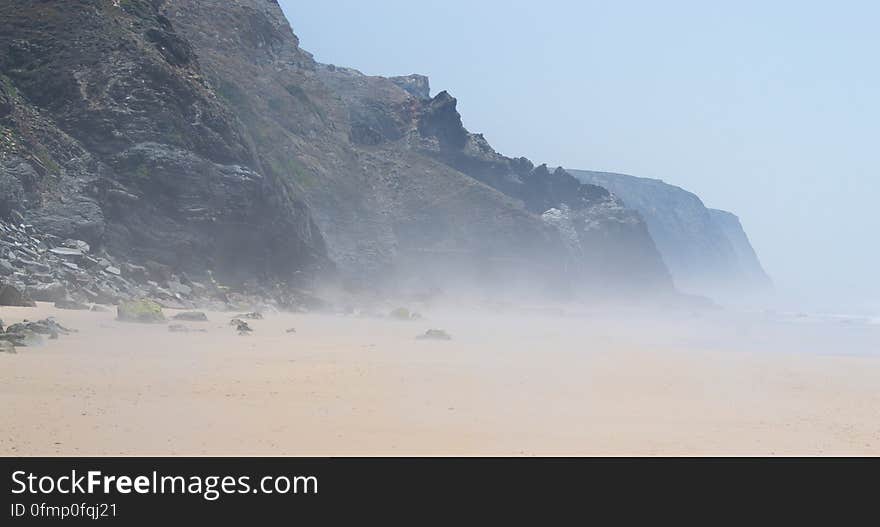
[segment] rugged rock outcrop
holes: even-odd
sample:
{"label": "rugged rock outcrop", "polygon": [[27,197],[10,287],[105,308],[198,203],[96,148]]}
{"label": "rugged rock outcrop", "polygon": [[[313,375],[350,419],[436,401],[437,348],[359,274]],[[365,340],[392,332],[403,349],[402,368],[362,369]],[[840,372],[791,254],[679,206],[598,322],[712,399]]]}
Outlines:
{"label": "rugged rock outcrop", "polygon": [[313,272],[328,265],[323,241],[292,181],[275,171],[253,146],[253,140],[240,119],[206,79],[191,44],[160,11],[162,1],[142,0],[87,2],[9,0],[0,6],[0,216],[7,217],[15,210],[39,230],[63,238],[77,238],[116,254],[160,263],[199,274],[213,268],[222,279],[258,278],[294,281],[297,271]]}
{"label": "rugged rock outcrop", "polygon": [[583,184],[562,169],[551,171],[524,158],[507,158],[495,152],[482,136],[464,129],[453,97],[444,91],[432,98],[427,78],[417,75],[383,78],[318,63],[302,48],[276,2],[263,0],[10,1],[0,7],[0,215],[21,214],[26,223],[62,239],[73,238],[137,261],[154,261],[196,275],[212,268],[223,281],[254,277],[285,281],[304,280],[334,265],[350,285],[429,291],[458,287],[499,292],[525,289],[571,293],[672,292],[671,280],[641,218],[600,186]]}
{"label": "rugged rock outcrop", "polygon": [[421,100],[427,100],[431,98],[430,93],[430,84],[427,76],[416,74],[411,75],[392,77],[388,79],[415,97]]}
{"label": "rugged rock outcrop", "polygon": [[[453,284],[508,289],[532,286],[566,292],[582,287],[620,292],[625,289],[671,290],[671,282],[641,220],[632,212],[623,223],[617,220],[622,214],[602,218],[603,210],[617,208],[616,200],[603,189],[581,183],[563,171],[552,172],[525,159],[511,159],[498,155],[481,135],[469,133],[462,125],[454,98],[445,91],[432,98],[427,77],[416,75],[389,78],[366,76],[355,70],[317,63],[300,45],[277,4],[258,1],[186,1],[167,3],[164,10],[176,31],[188,38],[211,84],[223,87],[220,91],[255,137],[255,147],[262,157],[271,159],[301,186],[333,259],[347,278],[361,283],[425,289],[448,288]],[[580,230],[582,246],[572,254],[556,225],[541,218],[547,210],[563,206],[597,221]],[[624,277],[623,267],[638,271]]]}
{"label": "rugged rock outcrop", "polygon": [[52,302],[63,309],[89,309],[88,303],[110,304],[135,298],[152,297],[172,307],[180,307],[204,302],[213,297],[219,297],[222,293],[213,281],[203,284],[190,280],[186,275],[178,276],[169,268],[153,262],[146,267],[119,260],[103,251],[95,251],[83,240],[64,239],[38,231],[34,226],[0,222],[0,285],[0,305],[33,306],[33,301]]}
{"label": "rugged rock outcrop", "polygon": [[42,346],[44,342],[44,337],[53,340],[58,339],[60,335],[68,335],[76,332],[76,330],[68,328],[57,322],[53,317],[32,322],[26,320],[20,323],[13,324],[4,330],[0,322],[0,353],[6,353],[17,354],[16,347]]}
{"label": "rugged rock outcrop", "polygon": [[697,195],[680,188],[657,180],[612,173],[576,170],[569,171],[585,183],[601,185],[623,200],[626,206],[639,212],[646,222],[649,230],[671,272],[677,286],[684,292],[725,296],[764,289],[770,286],[770,280],[764,271],[737,217],[731,213],[708,209]]}
{"label": "rugged rock outcrop", "polygon": [[318,309],[324,307],[311,294],[288,285],[256,283],[221,285],[209,271],[203,280],[195,280],[187,273],[153,261],[146,261],[141,265],[112,255],[103,249],[94,249],[86,241],[61,238],[39,231],[32,225],[8,223],[0,220],[0,306],[34,307],[34,301],[52,302],[60,309],[84,309],[101,310],[99,304],[113,304],[150,299],[165,307],[178,309],[201,305],[220,310],[262,305],[285,309]]}

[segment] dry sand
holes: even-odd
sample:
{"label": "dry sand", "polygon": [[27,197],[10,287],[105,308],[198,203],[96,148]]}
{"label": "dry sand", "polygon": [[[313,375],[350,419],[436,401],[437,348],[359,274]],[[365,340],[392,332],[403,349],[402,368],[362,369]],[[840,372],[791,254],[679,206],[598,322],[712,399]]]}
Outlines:
{"label": "dry sand", "polygon": [[[880,455],[880,358],[875,355],[852,356],[835,351],[779,350],[772,340],[762,345],[765,334],[738,323],[713,326],[711,338],[725,340],[720,348],[692,328],[706,322],[682,320],[617,323],[594,318],[510,315],[473,316],[432,314],[427,320],[409,322],[341,316],[276,314],[252,323],[254,336],[240,338],[228,324],[231,313],[209,313],[210,323],[186,323],[207,333],[176,334],[163,325],[124,324],[114,320],[114,313],[60,311],[44,304],[35,309],[0,308],[5,323],[51,316],[80,331],[38,348],[20,348],[18,355],[0,355],[0,455],[394,455]],[[413,337],[431,327],[447,329],[455,339],[449,342],[419,341]],[[752,335],[740,345],[730,345],[740,334]],[[859,338],[876,339],[875,329]]]}

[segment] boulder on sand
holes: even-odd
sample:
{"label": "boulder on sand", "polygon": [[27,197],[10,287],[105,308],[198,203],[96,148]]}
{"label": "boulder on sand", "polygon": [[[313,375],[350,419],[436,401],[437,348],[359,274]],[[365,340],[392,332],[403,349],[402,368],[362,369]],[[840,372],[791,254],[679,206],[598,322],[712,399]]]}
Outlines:
{"label": "boulder on sand", "polygon": [[173,333],[191,333],[196,332],[201,333],[205,333],[208,331],[204,329],[196,329],[180,324],[170,324],[169,327],[169,331]]}
{"label": "boulder on sand", "polygon": [[237,318],[230,321],[230,325],[236,328],[239,334],[239,335],[246,336],[253,332],[253,330],[248,323],[240,319]]}
{"label": "boulder on sand", "polygon": [[184,312],[176,314],[172,317],[174,320],[196,322],[207,322],[209,317],[203,312],[194,311],[192,312]]}
{"label": "boulder on sand", "polygon": [[0,335],[0,341],[9,342],[15,346],[24,347],[36,347],[44,345],[43,337],[39,334],[26,328],[17,327],[15,328],[9,328],[6,333]]}
{"label": "boulder on sand", "polygon": [[[57,322],[53,317],[33,322],[26,320],[20,323],[14,324],[8,327],[5,332],[0,332],[0,346],[9,347],[4,342],[10,343],[13,347],[35,347],[44,345],[44,336],[48,336],[49,339],[55,340],[61,335],[67,335],[77,331],[66,327]],[[14,349],[9,353],[15,353]]]}
{"label": "boulder on sand", "polygon": [[400,320],[409,320],[411,316],[410,311],[406,308],[401,307],[395,309],[388,315],[392,318]]}
{"label": "boulder on sand", "polygon": [[447,341],[453,339],[446,331],[438,329],[429,329],[424,334],[417,337],[417,339],[422,340],[443,340]]}
{"label": "boulder on sand", "polygon": [[420,314],[412,311],[407,308],[399,307],[391,312],[389,316],[394,319],[399,320],[418,320],[422,318]]}
{"label": "boulder on sand", "polygon": [[0,283],[0,306],[29,307],[34,307],[37,305],[29,297],[17,288],[11,285]]}
{"label": "boulder on sand", "polygon": [[137,300],[120,303],[117,307],[117,319],[125,322],[148,323],[160,323],[165,321],[165,317],[159,304],[149,300]]}

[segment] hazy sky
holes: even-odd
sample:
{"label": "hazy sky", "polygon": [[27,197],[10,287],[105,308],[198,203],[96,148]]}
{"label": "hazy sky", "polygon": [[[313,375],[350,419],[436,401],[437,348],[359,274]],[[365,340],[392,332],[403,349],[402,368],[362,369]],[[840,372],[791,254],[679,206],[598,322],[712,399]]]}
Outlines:
{"label": "hazy sky", "polygon": [[784,293],[802,298],[815,308],[841,309],[848,305],[880,307],[880,190],[877,170],[880,151],[880,72],[878,65],[880,5],[874,2],[740,1],[496,1],[328,0],[303,2],[280,0],[302,45],[322,62],[352,67],[372,75],[425,74],[431,78],[432,94],[445,89],[458,99],[466,127],[483,134],[499,152],[572,168],[614,171],[661,179],[699,194],[708,206],[737,212],[765,266]]}

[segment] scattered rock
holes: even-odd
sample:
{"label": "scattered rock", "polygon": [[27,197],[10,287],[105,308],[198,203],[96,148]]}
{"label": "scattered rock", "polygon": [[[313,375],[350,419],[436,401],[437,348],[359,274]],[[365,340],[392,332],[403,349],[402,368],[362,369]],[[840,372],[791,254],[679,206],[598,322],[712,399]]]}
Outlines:
{"label": "scattered rock", "polygon": [[293,334],[297,333],[297,330],[294,328],[290,328],[286,330],[287,335],[288,334]]}
{"label": "scattered rock", "polygon": [[52,274],[44,273],[32,273],[32,278],[42,283],[47,284],[51,284],[56,280]]}
{"label": "scattered rock", "polygon": [[183,284],[178,280],[172,279],[167,282],[168,288],[173,294],[187,296],[191,295],[193,291],[191,287]]}
{"label": "scattered rock", "polygon": [[156,300],[159,305],[164,308],[178,310],[182,309],[186,309],[194,307],[188,303],[181,302],[175,298],[161,298]]}
{"label": "scattered rock", "polygon": [[445,341],[452,340],[452,338],[446,331],[438,329],[429,329],[424,334],[417,337],[417,339],[422,340],[441,340]]}
{"label": "scattered rock", "polygon": [[141,323],[160,323],[166,321],[161,306],[155,302],[148,300],[138,300],[138,301],[121,302],[117,308],[117,319],[121,321]]}
{"label": "scattered rock", "polygon": [[421,317],[416,313],[412,313],[408,308],[400,307],[395,309],[389,314],[390,318],[398,320],[413,320]]}
{"label": "scattered rock", "polygon": [[55,255],[67,258],[79,258],[85,255],[80,249],[71,248],[67,247],[57,247],[49,250],[49,252]]}
{"label": "scattered rock", "polygon": [[24,346],[24,341],[27,336],[23,333],[18,333],[7,332],[0,334],[0,342],[9,342],[15,345]]}
{"label": "scattered rock", "polygon": [[0,275],[4,276],[8,276],[14,274],[17,269],[11,264],[9,260],[5,259],[0,259]]}
{"label": "scattered rock", "polygon": [[400,307],[391,312],[390,317],[399,320],[412,320],[412,314],[409,309],[404,307]]}
{"label": "scattered rock", "polygon": [[0,305],[5,306],[28,307],[35,307],[36,303],[24,293],[14,286],[5,284],[0,284]]}
{"label": "scattered rock", "polygon": [[49,339],[56,339],[61,335],[67,335],[76,330],[69,329],[63,326],[50,317],[43,320],[32,322],[26,320],[20,323],[9,326],[6,331],[0,334],[0,342],[7,342],[15,346],[25,347],[28,346],[39,346],[43,344],[43,336],[48,336]]}
{"label": "scattered rock", "polygon": [[63,247],[74,249],[79,251],[83,254],[90,252],[90,246],[87,242],[80,240],[70,239],[66,239],[62,244]]}
{"label": "scattered rock", "polygon": [[250,312],[252,313],[248,313],[236,315],[236,318],[239,319],[257,320],[261,320],[264,318],[263,317],[262,313],[258,312]]}
{"label": "scattered rock", "polygon": [[89,310],[90,308],[87,304],[81,303],[74,300],[64,299],[55,302],[54,307],[58,309],[67,310]]}
{"label": "scattered rock", "polygon": [[144,267],[147,271],[150,278],[156,281],[166,281],[172,278],[173,274],[171,268],[165,265],[152,261],[144,261]]}
{"label": "scattered rock", "polygon": [[145,267],[127,263],[123,263],[120,268],[125,277],[136,281],[140,283],[145,283],[148,279],[147,274],[147,270]]}
{"label": "scattered rock", "polygon": [[30,285],[26,287],[26,292],[29,297],[35,301],[46,302],[54,302],[68,298],[68,292],[64,284],[55,280],[53,282]]}
{"label": "scattered rock", "polygon": [[203,312],[194,311],[192,312],[185,312],[176,314],[172,318],[175,320],[195,322],[207,322],[209,317]]}
{"label": "scattered rock", "polygon": [[12,342],[4,340],[0,340],[0,354],[4,353],[9,354],[17,354],[15,346]]}
{"label": "scattered rock", "polygon": [[208,332],[204,329],[191,328],[187,326],[180,324],[170,324],[169,327],[169,331],[175,333],[191,333],[193,332],[204,333]]}
{"label": "scattered rock", "polygon": [[[33,307],[36,302],[62,302],[71,300],[81,304],[117,305],[124,302],[146,298],[168,309],[191,310],[199,306],[215,309],[246,309],[232,306],[275,306],[292,311],[320,302],[316,298],[286,285],[251,283],[236,294],[239,298],[232,302],[230,289],[217,282],[209,269],[196,281],[168,266],[150,260],[139,265],[119,259],[102,249],[93,253],[88,243],[77,239],[65,239],[38,229],[21,218],[6,221],[14,215],[9,214],[0,221],[0,305]],[[258,312],[239,315],[244,319],[259,319],[263,316]],[[2,186],[3,165],[0,159],[0,186]],[[0,188],[0,210],[4,198]]]}
{"label": "scattered rock", "polygon": [[110,311],[106,307],[96,304],[91,307],[90,311],[95,312],[106,312]]}
{"label": "scattered rock", "polygon": [[[50,266],[44,263],[32,260],[25,258],[19,258],[18,262],[28,271],[32,273],[43,273],[47,272],[51,270]],[[26,251],[28,256],[34,256],[33,251]]]}
{"label": "scattered rock", "polygon": [[253,330],[248,323],[242,320],[238,319],[233,319],[229,324],[235,327],[239,334],[243,336],[248,335],[253,332]]}
{"label": "scattered rock", "polygon": [[9,326],[6,331],[7,334],[23,333],[29,331],[37,334],[46,335],[61,334],[66,335],[76,331],[65,327],[58,323],[52,318],[48,318],[38,321],[31,322],[26,320],[21,323]]}

